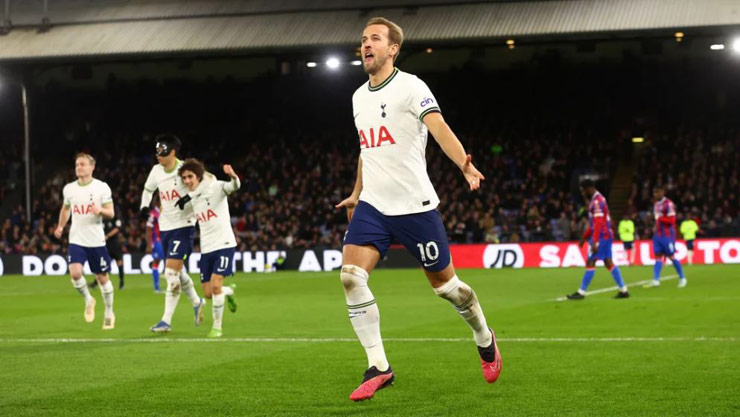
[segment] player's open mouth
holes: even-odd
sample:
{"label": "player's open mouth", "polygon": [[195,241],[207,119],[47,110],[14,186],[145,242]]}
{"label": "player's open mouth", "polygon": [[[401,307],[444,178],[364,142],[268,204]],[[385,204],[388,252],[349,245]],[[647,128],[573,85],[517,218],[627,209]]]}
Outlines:
{"label": "player's open mouth", "polygon": [[374,57],[374,55],[373,54],[368,52],[369,53],[365,53],[364,58],[364,60],[366,63],[371,61]]}

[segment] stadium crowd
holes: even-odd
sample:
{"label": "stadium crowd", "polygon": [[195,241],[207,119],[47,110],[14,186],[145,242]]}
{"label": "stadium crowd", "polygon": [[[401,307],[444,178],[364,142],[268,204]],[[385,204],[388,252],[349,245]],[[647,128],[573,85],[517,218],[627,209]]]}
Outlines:
{"label": "stadium crowd", "polygon": [[[347,225],[346,214],[333,206],[350,194],[355,180],[358,149],[348,105],[352,91],[363,81],[361,76],[333,81],[333,88],[325,89],[326,79],[299,76],[244,83],[229,79],[201,84],[189,81],[158,83],[142,80],[135,84],[109,79],[105,96],[94,98],[85,93],[74,94],[52,83],[42,93],[47,102],[71,103],[48,115],[48,123],[38,127],[39,136],[60,137],[44,146],[47,157],[45,175],[38,175],[31,219],[26,219],[23,208],[18,206],[0,225],[0,251],[7,253],[65,252],[66,244],[51,237],[59,211],[62,185],[73,180],[73,152],[86,150],[98,158],[95,176],[111,185],[117,215],[123,222],[124,251],[145,251],[145,228],[138,211],[142,187],[153,162],[153,134],[172,128],[185,142],[180,156],[202,158],[210,171],[222,176],[220,163],[231,163],[243,180],[242,189],[230,198],[232,220],[240,250],[256,250],[340,246]],[[466,69],[424,77],[437,97],[446,118],[486,178],[481,191],[469,193],[460,174],[430,137],[427,149],[428,172],[441,200],[440,208],[452,243],[558,241],[576,240],[586,227],[583,198],[578,193],[578,180],[586,175],[598,179],[597,186],[608,197],[610,182],[631,132],[625,130],[640,109],[619,113],[615,109],[626,108],[636,88],[616,77],[610,100],[591,92],[591,84],[631,69],[605,67],[598,70],[565,68],[541,73],[506,72],[511,82],[499,86],[480,81],[490,75]],[[683,217],[696,218],[705,237],[740,233],[738,210],[738,162],[740,135],[731,129],[708,132],[697,129],[684,131],[669,123],[649,134],[647,150],[636,156],[633,189],[626,212],[634,218],[639,238],[652,237],[652,185],[663,182]],[[478,89],[481,95],[503,96],[483,109],[464,92]],[[294,96],[297,89],[308,97],[321,97],[308,105]],[[535,102],[521,92],[523,84],[541,97]],[[190,106],[194,95],[202,103],[219,103],[212,106]],[[668,110],[651,118],[671,122]],[[562,106],[559,98],[569,93],[569,106]],[[644,107],[662,108],[651,102]],[[261,100],[243,100],[251,95]]]}

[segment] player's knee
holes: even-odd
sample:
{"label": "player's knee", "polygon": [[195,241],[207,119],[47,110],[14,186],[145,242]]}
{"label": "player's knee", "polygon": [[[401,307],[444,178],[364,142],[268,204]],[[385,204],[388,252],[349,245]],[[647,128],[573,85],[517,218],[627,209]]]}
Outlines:
{"label": "player's knee", "polygon": [[434,289],[436,295],[447,300],[457,307],[463,307],[467,302],[473,298],[475,294],[471,287],[462,281],[456,276],[455,276],[446,283],[439,287]]}
{"label": "player's knee", "polygon": [[369,275],[364,269],[354,265],[345,265],[341,267],[340,278],[343,286],[346,292],[352,291],[358,287],[367,286],[367,283]]}
{"label": "player's knee", "polygon": [[164,274],[166,280],[168,284],[168,291],[174,293],[178,293],[180,290],[180,286],[181,286],[178,272],[171,268],[165,268]]}

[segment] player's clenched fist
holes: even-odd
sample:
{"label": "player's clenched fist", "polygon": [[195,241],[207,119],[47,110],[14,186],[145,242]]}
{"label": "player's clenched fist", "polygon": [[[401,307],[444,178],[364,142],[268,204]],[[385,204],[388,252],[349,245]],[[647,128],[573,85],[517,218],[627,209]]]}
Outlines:
{"label": "player's clenched fist", "polygon": [[225,164],[224,163],[223,168],[224,173],[231,177],[235,177],[236,175],[236,174],[231,165],[227,164]]}

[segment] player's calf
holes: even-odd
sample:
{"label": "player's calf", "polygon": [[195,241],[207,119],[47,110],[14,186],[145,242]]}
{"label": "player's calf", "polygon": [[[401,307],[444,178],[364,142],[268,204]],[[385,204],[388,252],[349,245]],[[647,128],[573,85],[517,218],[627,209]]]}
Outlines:
{"label": "player's calf", "polygon": [[435,293],[440,297],[449,301],[463,319],[472,329],[475,341],[478,346],[490,346],[492,338],[476,294],[471,287],[462,281],[455,275],[446,283],[438,288],[434,288]]}

